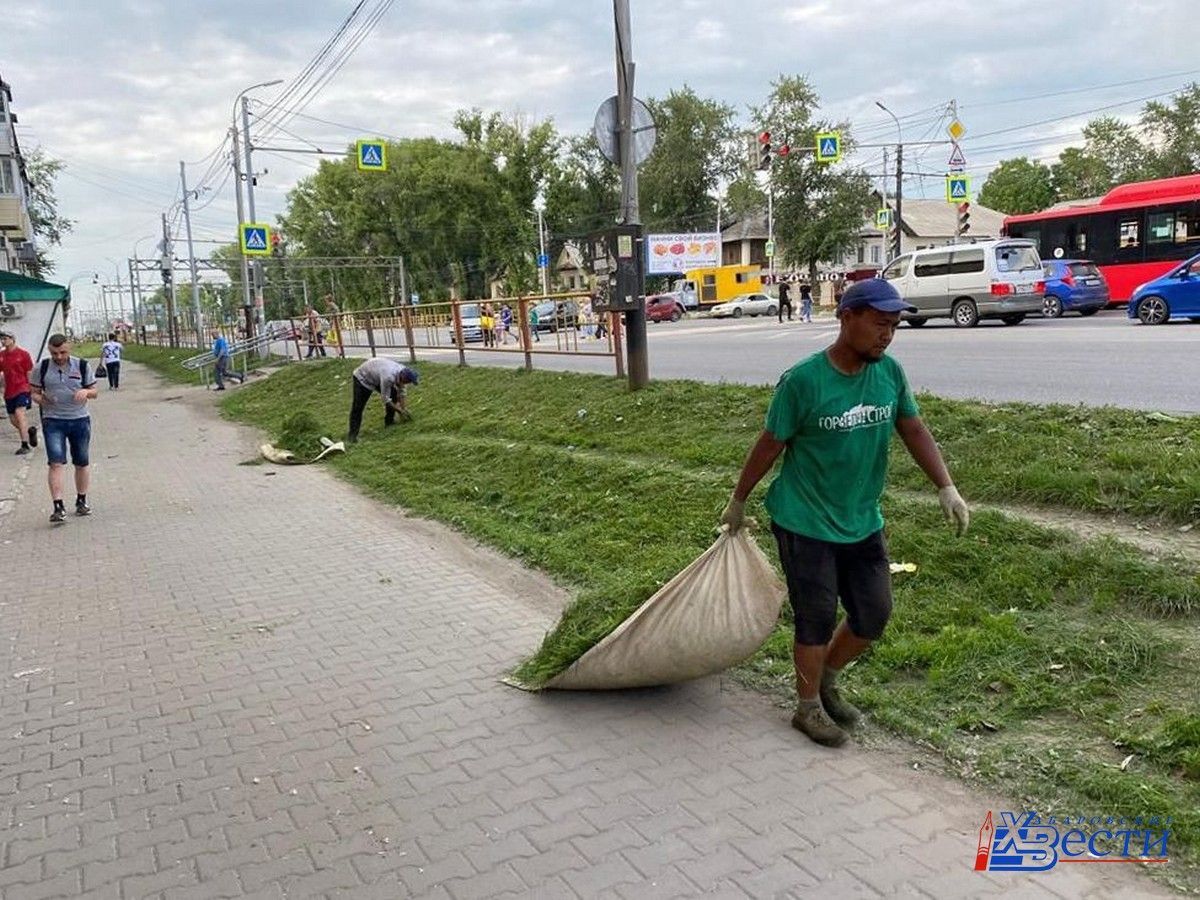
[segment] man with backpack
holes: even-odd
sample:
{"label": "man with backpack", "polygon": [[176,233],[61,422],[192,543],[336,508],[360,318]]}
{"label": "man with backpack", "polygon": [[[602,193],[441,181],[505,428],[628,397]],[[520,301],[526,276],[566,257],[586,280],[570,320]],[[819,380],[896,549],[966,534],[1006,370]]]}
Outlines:
{"label": "man with backpack", "polygon": [[90,516],[91,509],[87,501],[91,423],[87,403],[97,396],[96,379],[84,359],[71,355],[71,343],[64,334],[53,334],[49,340],[49,358],[43,360],[35,370],[31,379],[33,399],[40,406],[49,469],[48,481],[53,507],[50,523],[59,524],[65,521],[63,494],[64,470],[67,463],[68,447],[73,465],[76,490],[75,515]]}

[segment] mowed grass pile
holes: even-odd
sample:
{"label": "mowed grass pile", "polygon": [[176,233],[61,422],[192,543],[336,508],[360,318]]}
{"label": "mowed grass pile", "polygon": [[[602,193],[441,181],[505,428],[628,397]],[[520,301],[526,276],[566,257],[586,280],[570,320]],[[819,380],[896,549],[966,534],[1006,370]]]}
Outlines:
{"label": "mowed grass pile", "polygon": [[[1200,577],[1184,563],[1157,562],[1118,542],[1085,542],[996,514],[978,513],[969,536],[955,540],[932,503],[900,495],[886,500],[892,558],[918,564],[917,573],[897,577],[895,616],[883,641],[846,676],[854,696],[889,728],[932,743],[957,765],[1044,809],[1064,813],[1173,815],[1177,824],[1171,852],[1194,860],[1200,841],[1200,689],[1194,675],[1200,660]],[[410,400],[415,422],[384,430],[379,400],[369,405],[362,442],[330,465],[370,493],[456,527],[557,577],[578,598],[517,675],[536,685],[576,659],[709,544],[714,523],[763,419],[770,389],[664,381],[634,395],[613,379],[566,373],[530,373],[426,364]],[[1013,500],[1182,522],[1197,514],[1200,422],[1124,412],[956,403],[925,397],[922,404],[967,498]],[[330,360],[293,366],[226,399],[225,412],[277,435],[287,417],[302,408],[333,438],[345,433],[353,361]],[[790,682],[790,633],[786,619],[746,670],[748,677],[775,686]],[[922,488],[897,445],[893,482]],[[765,523],[759,490],[751,511]],[[769,533],[758,538],[774,559]]]}

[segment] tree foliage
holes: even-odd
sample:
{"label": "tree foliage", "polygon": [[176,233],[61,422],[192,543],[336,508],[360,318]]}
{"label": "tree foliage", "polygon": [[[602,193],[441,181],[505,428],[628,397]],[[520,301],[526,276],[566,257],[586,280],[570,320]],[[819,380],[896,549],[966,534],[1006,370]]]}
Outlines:
{"label": "tree foliage", "polygon": [[1021,214],[1041,210],[1055,202],[1056,196],[1051,169],[1041,162],[1032,161],[1024,156],[1004,161],[991,172],[979,193],[978,200],[984,206],[1008,214]]}
{"label": "tree foliage", "polygon": [[46,155],[40,147],[25,157],[26,171],[30,186],[29,212],[37,247],[37,258],[32,267],[34,277],[42,278],[54,270],[54,262],[47,252],[47,248],[61,245],[64,236],[72,230],[75,223],[60,213],[55,188],[58,173],[66,166],[62,161]]}

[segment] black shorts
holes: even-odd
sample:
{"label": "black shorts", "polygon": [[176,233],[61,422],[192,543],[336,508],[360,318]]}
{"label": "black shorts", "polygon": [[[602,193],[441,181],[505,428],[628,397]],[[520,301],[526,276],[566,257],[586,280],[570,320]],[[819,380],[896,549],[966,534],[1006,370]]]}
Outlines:
{"label": "black shorts", "polygon": [[874,640],[881,636],[892,609],[891,580],[887,550],[882,530],[857,543],[843,544],[815,539],[791,532],[772,522],[772,529],[776,537],[794,616],[796,643],[810,646],[828,643],[834,633],[839,596],[846,613],[850,631],[859,638]]}

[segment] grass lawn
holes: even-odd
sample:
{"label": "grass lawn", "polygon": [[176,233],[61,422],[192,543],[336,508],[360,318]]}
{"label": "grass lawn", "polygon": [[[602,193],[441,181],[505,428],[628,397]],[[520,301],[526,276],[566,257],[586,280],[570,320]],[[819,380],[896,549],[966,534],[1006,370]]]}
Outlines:
{"label": "grass lawn", "polygon": [[[845,676],[854,697],[888,728],[936,746],[957,768],[1044,812],[1174,816],[1171,876],[1195,878],[1200,845],[1200,656],[1200,576],[1184,563],[1156,562],[1113,540],[1086,542],[997,514],[978,513],[969,536],[956,540],[934,504],[906,495],[885,500],[892,557],[917,564],[916,574],[897,576],[895,614],[884,639]],[[385,430],[377,400],[369,408],[361,444],[329,462],[338,473],[375,496],[443,521],[549,573],[575,591],[576,601],[519,675],[539,683],[576,658],[706,547],[743,457],[761,427],[769,389],[662,381],[634,395],[610,377],[424,364],[421,385],[410,394],[415,423]],[[1012,500],[1100,512],[1121,512],[1178,524],[1200,517],[1200,421],[1128,412],[954,402],[923,397],[924,410],[967,499]],[[293,366],[224,400],[225,413],[278,435],[287,416],[303,409],[333,438],[345,433],[353,361],[330,360]],[[785,620],[742,674],[768,688],[790,684],[790,631]],[[893,458],[893,484],[926,490],[898,445]],[[758,538],[773,560],[772,538],[764,530]],[[751,511],[765,523],[759,488]]]}

